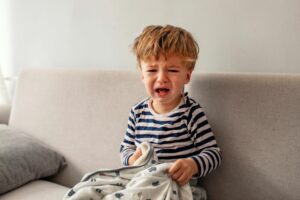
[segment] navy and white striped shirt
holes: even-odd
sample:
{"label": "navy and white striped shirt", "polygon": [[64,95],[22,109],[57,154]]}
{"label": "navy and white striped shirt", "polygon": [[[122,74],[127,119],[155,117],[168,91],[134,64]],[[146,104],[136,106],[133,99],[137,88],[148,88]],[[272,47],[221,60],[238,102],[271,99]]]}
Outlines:
{"label": "navy and white striped shirt", "polygon": [[147,141],[152,144],[160,162],[171,162],[181,158],[185,158],[190,157],[196,161],[198,168],[198,176],[201,177],[205,176],[211,172],[219,166],[221,161],[221,154],[220,149],[217,144],[214,135],[203,111],[199,104],[189,97],[186,93],[177,107],[167,114],[156,114],[151,107],[150,98],[144,100],[133,106],[130,112],[126,134],[123,142],[122,142],[120,150],[122,162],[124,165],[128,165],[129,157],[134,153],[136,149],[142,142]]}

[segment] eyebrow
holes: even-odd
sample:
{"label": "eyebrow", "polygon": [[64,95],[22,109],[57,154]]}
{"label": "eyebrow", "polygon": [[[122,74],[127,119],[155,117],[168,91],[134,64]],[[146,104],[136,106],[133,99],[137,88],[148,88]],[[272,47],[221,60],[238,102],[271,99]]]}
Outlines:
{"label": "eyebrow", "polygon": [[154,64],[147,64],[146,67],[149,68],[158,67],[158,65]]}
{"label": "eyebrow", "polygon": [[166,68],[173,68],[180,69],[181,67],[182,66],[174,65],[168,65],[170,66],[166,66]]}
{"label": "eyebrow", "polygon": [[[181,68],[181,66],[173,64],[168,65],[163,67],[170,68]],[[146,66],[146,68],[157,68],[158,66],[158,64],[148,64],[144,66]]]}

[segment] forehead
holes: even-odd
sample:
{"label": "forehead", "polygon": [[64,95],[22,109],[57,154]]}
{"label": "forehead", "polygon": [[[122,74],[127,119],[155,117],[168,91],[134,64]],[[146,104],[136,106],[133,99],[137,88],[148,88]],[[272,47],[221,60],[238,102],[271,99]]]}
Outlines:
{"label": "forehead", "polygon": [[183,60],[182,56],[181,56],[174,54],[173,54],[165,56],[161,55],[157,58],[153,56],[150,56],[149,58],[142,60],[141,61],[141,65],[144,66],[167,66],[182,67],[184,63]]}

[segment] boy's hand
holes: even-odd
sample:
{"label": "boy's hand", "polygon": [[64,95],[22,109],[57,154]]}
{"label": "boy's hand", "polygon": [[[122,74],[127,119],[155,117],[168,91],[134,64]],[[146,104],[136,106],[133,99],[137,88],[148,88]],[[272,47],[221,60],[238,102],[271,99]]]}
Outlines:
{"label": "boy's hand", "polygon": [[134,162],[141,156],[142,156],[142,152],[140,148],[137,148],[134,154],[129,158],[128,163],[129,165],[133,165]]}
{"label": "boy's hand", "polygon": [[183,159],[179,159],[174,162],[169,169],[168,172],[171,176],[173,180],[175,180],[178,184],[182,186],[186,184],[187,184],[194,174],[198,173],[198,169],[197,165],[193,159],[191,158],[187,158]]}

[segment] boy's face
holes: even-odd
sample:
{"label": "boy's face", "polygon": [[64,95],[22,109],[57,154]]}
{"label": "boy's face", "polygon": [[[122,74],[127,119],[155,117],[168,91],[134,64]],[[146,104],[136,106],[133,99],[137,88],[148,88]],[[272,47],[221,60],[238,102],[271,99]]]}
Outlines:
{"label": "boy's face", "polygon": [[141,78],[145,86],[147,93],[151,97],[153,101],[152,105],[155,111],[159,113],[169,112],[170,111],[177,106],[181,99],[184,86],[186,84],[190,81],[192,70],[190,70],[185,66],[181,57],[175,54],[171,54],[166,57],[160,56],[158,60],[152,57],[146,60],[141,60]]}

